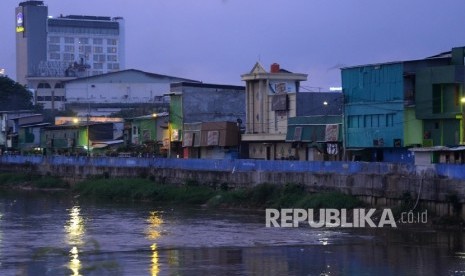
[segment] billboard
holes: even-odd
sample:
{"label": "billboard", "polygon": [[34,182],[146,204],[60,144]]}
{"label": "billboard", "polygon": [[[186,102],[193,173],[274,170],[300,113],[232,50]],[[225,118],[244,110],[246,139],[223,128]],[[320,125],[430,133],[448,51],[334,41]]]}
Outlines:
{"label": "billboard", "polygon": [[24,32],[24,21],[23,12],[22,8],[20,9],[18,9],[18,11],[16,15],[16,32]]}

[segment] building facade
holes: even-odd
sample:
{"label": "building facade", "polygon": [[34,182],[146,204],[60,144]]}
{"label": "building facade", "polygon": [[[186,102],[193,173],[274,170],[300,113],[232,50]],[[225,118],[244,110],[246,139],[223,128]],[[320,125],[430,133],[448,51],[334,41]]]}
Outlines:
{"label": "building facade", "polygon": [[[43,1],[26,1],[20,3],[16,10],[16,55],[17,81],[33,89],[37,89],[37,78],[46,77],[78,77],[94,75],[117,71],[125,68],[125,46],[124,19],[120,17],[82,16],[71,15],[67,16],[52,17],[48,15],[48,8]],[[35,78],[36,82],[31,82],[27,78]]]}
{"label": "building facade", "polygon": [[132,69],[131,69],[88,77],[73,79],[65,83],[66,108],[83,115],[88,113],[105,116],[125,108],[129,108],[140,107],[144,105],[162,105],[168,107],[168,103],[164,101],[165,95],[169,93],[171,84],[185,81],[196,82],[195,80],[146,72]]}
{"label": "building facade", "polygon": [[18,137],[19,131],[21,126],[30,124],[41,123],[44,117],[40,114],[36,114],[30,110],[18,110],[16,111],[0,111],[0,153],[7,151],[13,151],[17,150],[18,144]]}
{"label": "building facade", "polygon": [[414,60],[348,67],[342,69],[342,86],[345,99],[344,112],[344,135],[345,145],[355,160],[398,162],[413,162],[414,154],[407,149],[415,147],[447,146],[451,147],[459,145],[463,142],[463,122],[462,118],[463,106],[460,99],[465,96],[463,91],[465,75],[464,64],[464,48],[455,48],[448,52],[419,60]]}
{"label": "building facade", "polygon": [[288,118],[297,116],[297,98],[300,88],[300,82],[307,80],[307,74],[294,73],[281,69],[278,64],[273,64],[269,73],[257,62],[250,72],[241,76],[242,80],[246,82],[246,115],[245,132],[242,136],[242,141],[245,148],[248,148],[247,158],[272,160],[289,158],[292,151],[292,143],[286,143],[287,124]]}
{"label": "building facade", "polygon": [[[169,122],[169,144],[171,157],[183,157],[185,152],[183,145],[184,133],[184,126],[188,125],[194,129],[200,131],[200,123],[212,122],[229,122],[240,125],[245,121],[245,87],[241,86],[213,84],[190,82],[182,82],[171,84]],[[195,124],[198,124],[198,129],[195,128]],[[189,156],[196,156],[194,153]]]}
{"label": "building facade", "polygon": [[240,134],[239,127],[236,122],[230,122],[224,121],[222,122],[210,122],[188,123],[184,124],[183,131],[183,138],[182,142],[183,150],[183,158],[193,158],[216,159],[234,159],[239,156]]}

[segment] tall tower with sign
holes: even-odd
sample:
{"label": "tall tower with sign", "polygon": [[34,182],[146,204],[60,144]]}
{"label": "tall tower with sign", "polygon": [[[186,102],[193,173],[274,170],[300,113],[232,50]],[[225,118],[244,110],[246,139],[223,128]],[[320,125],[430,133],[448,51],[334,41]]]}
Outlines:
{"label": "tall tower with sign", "polygon": [[33,69],[41,61],[46,60],[47,56],[47,25],[48,7],[44,5],[43,1],[24,1],[26,2],[21,2],[15,10],[16,47],[16,69],[17,81],[22,84],[27,84],[26,76],[29,76]]}
{"label": "tall tower with sign", "polygon": [[270,160],[282,158],[289,151],[289,146],[285,142],[288,118],[296,116],[296,100],[301,81],[307,81],[307,74],[293,73],[283,69],[277,64],[272,64],[269,73],[257,62],[249,73],[241,75],[242,80],[246,82],[246,133],[242,135],[242,141],[248,143],[249,151],[249,158]]}

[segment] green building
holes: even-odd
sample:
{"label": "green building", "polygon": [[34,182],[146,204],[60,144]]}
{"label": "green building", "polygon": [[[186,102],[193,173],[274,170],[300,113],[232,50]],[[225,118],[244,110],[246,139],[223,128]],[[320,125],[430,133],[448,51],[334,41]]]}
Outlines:
{"label": "green building", "polygon": [[162,113],[159,113],[131,118],[126,120],[129,135],[126,136],[132,146],[139,147],[143,147],[143,152],[146,153],[158,155],[168,155],[168,144],[165,140],[169,139],[168,134],[168,121],[169,119],[167,111]]}

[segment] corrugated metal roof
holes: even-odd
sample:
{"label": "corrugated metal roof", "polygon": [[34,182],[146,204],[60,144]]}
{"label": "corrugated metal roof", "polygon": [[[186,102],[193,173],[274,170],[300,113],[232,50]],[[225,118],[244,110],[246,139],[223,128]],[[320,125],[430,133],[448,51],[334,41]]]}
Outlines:
{"label": "corrugated metal roof", "polygon": [[[286,136],[286,141],[291,142],[295,141],[310,142],[322,142],[326,141],[326,126],[335,124],[339,125],[338,132],[338,141],[342,141],[342,116],[311,116],[307,117],[294,117],[288,119],[288,126]],[[296,127],[301,127],[301,131],[300,140],[295,140]]]}
{"label": "corrugated metal roof", "polygon": [[450,148],[451,147],[439,146],[435,146],[431,147],[426,147],[414,148],[410,148],[409,151],[418,152],[429,152],[446,151],[465,151],[465,146],[461,146]]}

